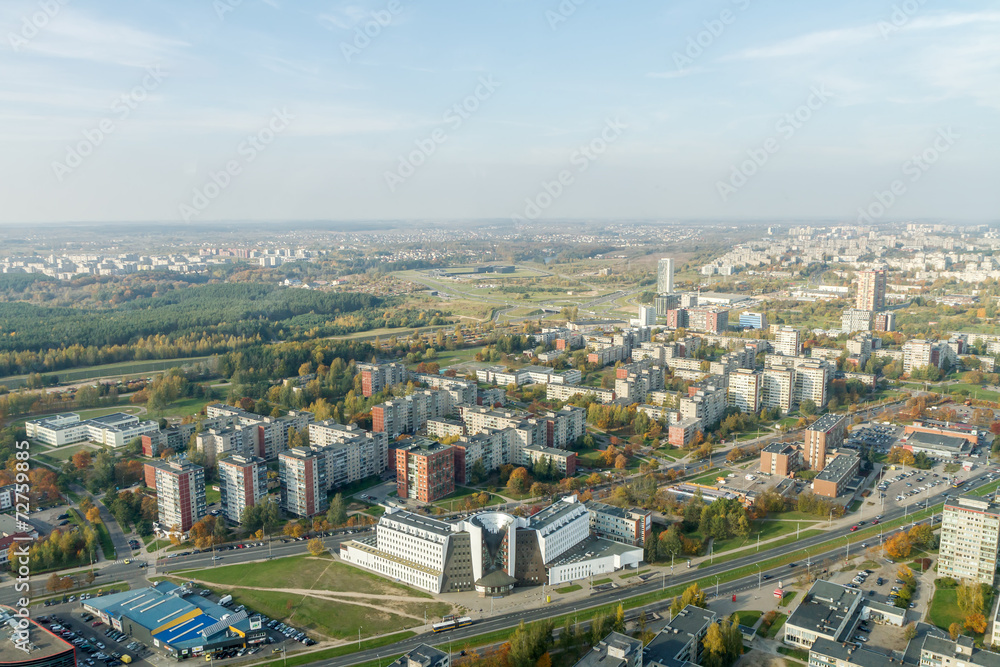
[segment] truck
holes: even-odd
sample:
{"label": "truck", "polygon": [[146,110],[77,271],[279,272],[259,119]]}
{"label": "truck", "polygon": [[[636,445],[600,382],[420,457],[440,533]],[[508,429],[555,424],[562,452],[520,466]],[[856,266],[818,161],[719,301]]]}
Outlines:
{"label": "truck", "polygon": [[124,653],[121,657],[121,661],[126,664],[132,663],[132,659],[129,655],[125,654]]}
{"label": "truck", "polygon": [[232,595],[227,594],[219,600],[219,605],[226,606],[232,603],[233,599]]}

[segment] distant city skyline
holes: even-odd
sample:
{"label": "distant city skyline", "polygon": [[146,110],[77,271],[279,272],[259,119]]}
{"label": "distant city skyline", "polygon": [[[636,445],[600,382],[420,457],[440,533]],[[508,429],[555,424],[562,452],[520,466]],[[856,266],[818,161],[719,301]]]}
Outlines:
{"label": "distant city skyline", "polygon": [[1000,199],[993,182],[1000,104],[1000,14],[991,3],[873,4],[857,0],[822,6],[771,6],[746,0],[717,3],[631,3],[628,8],[584,2],[413,5],[403,0],[315,1],[227,0],[127,6],[12,0],[0,7],[5,50],[3,150],[0,154],[0,226],[45,222],[180,222],[316,220],[548,220],[829,220],[865,224],[910,219],[961,223],[997,221]]}

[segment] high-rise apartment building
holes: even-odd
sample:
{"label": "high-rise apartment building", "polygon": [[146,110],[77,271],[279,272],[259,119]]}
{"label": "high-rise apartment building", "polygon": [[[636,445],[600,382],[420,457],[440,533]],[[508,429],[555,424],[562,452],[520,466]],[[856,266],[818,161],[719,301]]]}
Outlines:
{"label": "high-rise apartment building", "polygon": [[997,567],[997,557],[1000,550],[1000,506],[981,497],[960,496],[945,503],[943,512],[939,555],[938,576],[954,578],[959,581],[968,580],[993,586]]}
{"label": "high-rise apartment building", "polygon": [[785,356],[797,356],[801,354],[802,347],[801,340],[801,335],[798,330],[790,327],[781,327],[776,331],[774,346],[776,353]]}
{"label": "high-rise apartment building", "polygon": [[827,384],[831,376],[831,366],[822,360],[800,359],[794,364],[795,376],[795,402],[799,404],[809,399],[819,408],[825,407],[828,399]]}
{"label": "high-rise apartment building", "polygon": [[418,437],[396,447],[397,497],[402,498],[410,498],[428,503],[433,502],[454,492],[454,483],[455,479],[454,466],[455,453],[453,448],[424,438]]}
{"label": "high-rise apartment building", "polygon": [[795,390],[795,370],[790,368],[764,368],[762,379],[761,406],[768,409],[777,408],[783,413],[787,413],[793,410]]}
{"label": "high-rise apartment building", "polygon": [[884,269],[862,271],[858,275],[858,289],[856,297],[856,308],[860,310],[877,311],[883,310],[885,306],[886,283],[887,275]]}
{"label": "high-rise apartment building", "polygon": [[183,532],[188,531],[192,525],[204,517],[207,510],[204,468],[191,462],[184,455],[173,458],[146,463],[147,479],[152,476],[157,494],[158,520],[164,529],[169,530],[176,528]]}
{"label": "high-rise apartment building", "polygon": [[258,504],[267,495],[267,471],[264,459],[259,457],[248,457],[236,455],[218,461],[218,471],[222,510],[226,518],[235,523],[239,523],[244,509]]}
{"label": "high-rise apartment building", "polygon": [[738,408],[744,413],[756,413],[760,408],[763,383],[763,375],[758,371],[740,368],[729,374],[728,387],[728,406]]}
{"label": "high-rise apartment building", "polygon": [[407,378],[407,370],[404,364],[397,362],[387,363],[366,363],[358,364],[356,368],[362,378],[362,392],[365,397],[369,397],[386,388],[406,382]]}
{"label": "high-rise apartment building", "polygon": [[822,470],[826,464],[828,452],[840,447],[846,434],[847,416],[830,413],[822,416],[806,428],[804,435],[803,460],[805,465],[812,470]]}
{"label": "high-rise apartment building", "polygon": [[741,313],[739,317],[739,323],[740,327],[755,329],[768,329],[766,314],[763,312],[753,312],[747,311]]}
{"label": "high-rise apartment building", "polygon": [[723,308],[711,307],[695,307],[687,310],[687,325],[691,330],[696,331],[717,334],[728,330],[728,317],[729,311]]}
{"label": "high-rise apartment building", "polygon": [[662,258],[658,261],[657,274],[657,292],[660,294],[671,294],[674,290],[674,262],[673,258]]}
{"label": "high-rise apartment building", "polygon": [[326,511],[328,505],[326,493],[325,467],[321,459],[322,453],[304,448],[292,448],[280,454],[278,458],[282,508],[290,514],[301,517],[310,517]]}

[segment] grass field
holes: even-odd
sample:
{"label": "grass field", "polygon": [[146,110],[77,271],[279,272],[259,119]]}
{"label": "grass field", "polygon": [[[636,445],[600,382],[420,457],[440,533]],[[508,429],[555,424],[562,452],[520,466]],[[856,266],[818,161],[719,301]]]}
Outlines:
{"label": "grass field", "polygon": [[933,624],[942,629],[947,630],[951,623],[957,622],[961,625],[964,621],[964,615],[957,605],[957,589],[936,588],[932,599],[927,618]]}
{"label": "grass field", "polygon": [[[191,366],[201,363],[207,363],[213,356],[206,356],[163,360],[155,360],[117,363],[73,369],[66,369],[42,375],[56,375],[61,383],[77,382],[104,377],[142,375],[153,372],[167,370],[174,367]],[[4,385],[11,389],[20,388],[25,382],[28,376],[22,375],[0,378],[0,385]]]}
{"label": "grass field", "polygon": [[690,481],[693,483],[712,486],[716,485],[716,481],[719,476],[725,477],[727,473],[722,469],[711,469],[709,472]]}
{"label": "grass field", "polygon": [[798,593],[796,591],[792,591],[786,593],[778,603],[778,606],[786,606],[790,605]]}
{"label": "grass field", "polygon": [[1000,393],[994,391],[982,389],[980,385],[964,384],[954,384],[947,388],[947,393],[956,393],[963,390],[968,392],[969,397],[982,400],[995,401],[1000,401]]}
{"label": "grass field", "polygon": [[359,627],[364,637],[422,625],[425,611],[428,619],[436,619],[451,612],[452,605],[434,600],[428,595],[325,557],[296,556],[257,563],[235,565],[177,573],[180,580],[192,579],[231,593],[238,602],[266,615],[284,620],[328,637],[344,639],[357,636]]}
{"label": "grass field", "polygon": [[737,623],[750,627],[752,627],[762,615],[764,612],[757,610],[748,610],[744,611],[740,611],[735,614],[737,618]]}
{"label": "grass field", "polygon": [[[453,493],[438,501],[432,504],[446,510],[461,510],[464,506],[464,499],[480,491],[472,488],[458,486]],[[501,504],[505,501],[499,495],[491,494],[487,506]]]}
{"label": "grass field", "polygon": [[210,504],[221,501],[221,492],[218,488],[210,486],[206,486],[205,497],[206,495],[206,503],[210,505]]}
{"label": "grass field", "polygon": [[556,589],[555,588],[556,592],[562,594],[566,594],[581,590],[582,586],[574,584],[572,585]]}
{"label": "grass field", "polygon": [[[761,545],[761,549],[767,550],[783,546],[795,544],[801,539],[805,539],[817,535],[822,534],[823,530],[802,530],[797,538],[794,534],[776,541]],[[756,552],[756,546],[749,548],[730,552],[703,562],[697,567],[708,567],[715,563],[713,561],[723,562],[749,555]],[[803,558],[806,552],[799,552]]]}
{"label": "grass field", "polygon": [[717,540],[713,542],[713,549],[717,553],[739,548],[751,544],[756,544],[758,532],[762,541],[776,538],[789,534],[794,534],[800,523],[800,536],[814,526],[814,522],[782,521],[756,521],[751,524],[751,532],[749,537],[745,538],[738,536],[723,540]]}

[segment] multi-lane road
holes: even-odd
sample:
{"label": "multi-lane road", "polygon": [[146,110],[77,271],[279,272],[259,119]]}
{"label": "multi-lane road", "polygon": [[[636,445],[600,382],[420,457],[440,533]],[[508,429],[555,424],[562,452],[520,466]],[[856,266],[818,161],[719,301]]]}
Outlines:
{"label": "multi-lane road", "polygon": [[[644,583],[594,593],[585,601],[557,603],[533,609],[524,609],[487,618],[479,618],[473,625],[436,636],[426,633],[375,649],[370,649],[327,660],[318,660],[312,664],[324,667],[343,667],[405,652],[422,643],[430,642],[438,645],[449,640],[456,642],[489,632],[513,628],[522,621],[530,622],[567,614],[579,614],[581,618],[588,616],[587,609],[600,605],[622,601],[635,596],[656,591],[665,586],[677,586],[722,575],[731,570],[757,565],[767,559],[788,554],[788,546],[768,549],[722,563],[699,568],[678,567],[675,575],[653,576]],[[795,551],[826,545],[831,548],[810,555],[807,561],[783,565],[767,570],[760,568],[752,574],[737,580],[706,587],[709,595],[724,597],[735,594],[740,595],[767,594],[764,576],[768,574],[772,582],[794,578],[813,567],[823,567],[821,563],[858,553],[859,545],[849,544],[850,526],[846,526],[797,541]],[[955,489],[948,487],[927,499],[928,507],[943,502],[946,496],[958,493]],[[904,507],[886,510],[882,521],[887,522],[904,516]],[[978,477],[969,481],[961,492],[965,493],[981,484],[983,479]],[[662,600],[647,606],[646,610],[657,611],[667,606],[668,601]],[[301,543],[291,543],[282,547],[301,547]]]}

